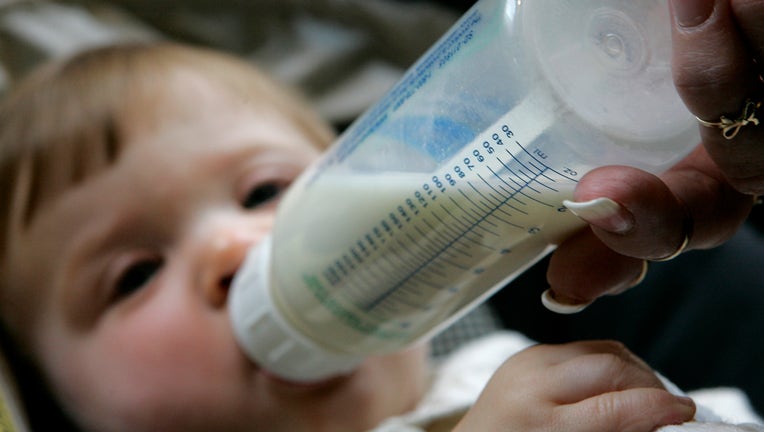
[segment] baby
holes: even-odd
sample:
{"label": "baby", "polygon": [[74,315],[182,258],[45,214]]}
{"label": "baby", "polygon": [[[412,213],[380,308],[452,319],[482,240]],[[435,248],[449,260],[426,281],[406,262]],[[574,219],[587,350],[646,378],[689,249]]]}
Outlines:
{"label": "baby", "polygon": [[[0,316],[5,350],[13,351],[16,369],[27,392],[41,387],[78,431],[184,431],[364,431],[416,409],[434,383],[425,345],[397,353],[369,358],[355,372],[306,385],[278,380],[248,359],[235,343],[226,306],[230,283],[246,253],[272,228],[275,209],[283,192],[334,138],[329,128],[295,96],[243,62],[223,54],[171,44],[106,46],[45,66],[16,87],[0,107]],[[519,353],[486,373],[493,376],[474,404],[419,423],[416,430],[510,431],[650,431],[660,426],[692,420],[696,408],[690,399],[672,394],[649,368],[618,343],[597,341],[553,346],[518,344]],[[31,424],[40,426],[52,418],[47,405],[27,405]]]}

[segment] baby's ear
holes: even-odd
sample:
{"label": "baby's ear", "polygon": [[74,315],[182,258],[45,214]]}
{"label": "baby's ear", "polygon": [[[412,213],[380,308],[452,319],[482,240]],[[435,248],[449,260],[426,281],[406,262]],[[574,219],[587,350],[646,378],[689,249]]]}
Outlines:
{"label": "baby's ear", "polygon": [[12,374],[6,359],[6,355],[0,349],[0,431],[5,432],[28,432],[29,429],[20,399],[16,382]]}

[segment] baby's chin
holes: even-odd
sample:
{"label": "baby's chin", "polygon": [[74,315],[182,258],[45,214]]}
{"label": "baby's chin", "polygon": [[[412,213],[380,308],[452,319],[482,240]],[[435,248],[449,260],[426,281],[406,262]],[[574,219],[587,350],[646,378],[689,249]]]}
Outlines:
{"label": "baby's chin", "polygon": [[397,352],[381,355],[370,356],[364,359],[356,368],[346,372],[310,380],[303,380],[293,379],[255,364],[254,365],[260,380],[275,388],[298,392],[326,391],[331,388],[347,384],[355,380],[362,380],[367,377],[397,381],[404,377],[417,380],[421,376],[426,376],[429,371],[429,364],[427,360],[428,350],[426,346],[417,346]]}
{"label": "baby's chin", "polygon": [[367,358],[358,368],[349,373],[313,382],[293,382],[263,371],[259,372],[272,397],[283,402],[290,401],[302,406],[300,412],[305,415],[337,423],[331,430],[364,430],[374,427],[384,419],[406,413],[415,407],[424,394],[429,376],[429,372],[425,349],[410,349],[403,352]]}
{"label": "baby's chin", "polygon": [[287,394],[293,394],[297,395],[302,394],[318,393],[325,394],[338,387],[342,387],[350,382],[366,368],[362,365],[356,369],[346,373],[310,381],[306,381],[294,380],[284,377],[261,368],[258,372],[259,377],[271,391]]}
{"label": "baby's chin", "polygon": [[413,409],[423,397],[430,379],[430,364],[428,360],[426,347],[417,347],[405,351],[367,359],[355,373],[352,384],[356,386],[355,390],[359,396],[365,392],[373,394],[373,398],[381,414],[382,419],[392,416],[400,415]]}

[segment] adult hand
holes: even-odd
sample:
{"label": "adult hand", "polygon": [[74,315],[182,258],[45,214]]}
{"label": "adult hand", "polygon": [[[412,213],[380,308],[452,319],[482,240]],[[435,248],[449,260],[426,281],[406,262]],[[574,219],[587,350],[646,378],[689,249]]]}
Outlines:
{"label": "adult hand", "polygon": [[604,167],[588,173],[577,187],[571,209],[590,223],[590,228],[561,244],[552,257],[547,275],[551,288],[545,295],[545,303],[551,309],[563,312],[575,312],[602,295],[622,292],[639,282],[647,270],[647,261],[670,258],[685,250],[708,248],[721,244],[734,234],[748,214],[756,196],[764,194],[764,124],[758,127],[755,121],[764,120],[764,108],[744,110],[749,100],[755,103],[762,101],[762,86],[757,59],[764,61],[764,4],[763,0],[670,0],[673,22],[674,80],[680,95],[691,112],[706,123],[701,128],[702,145],[680,163],[659,177],[628,167]]}
{"label": "adult hand", "polygon": [[764,120],[764,108],[744,113],[746,101],[757,103],[762,102],[763,91],[759,65],[764,58],[764,0],[671,0],[674,13],[673,43],[675,84],[687,107],[699,118],[711,123],[719,123],[722,116],[732,121],[741,120],[740,127],[732,126],[726,135],[718,128],[710,126],[701,128],[703,144],[710,155],[733,186],[743,193],[759,195],[764,194],[764,126],[756,127],[749,114]]}

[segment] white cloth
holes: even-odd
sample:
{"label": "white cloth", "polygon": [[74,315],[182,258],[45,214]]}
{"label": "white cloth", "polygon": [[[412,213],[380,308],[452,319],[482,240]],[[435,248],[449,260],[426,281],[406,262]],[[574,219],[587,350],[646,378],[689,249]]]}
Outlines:
{"label": "white cloth", "polygon": [[[502,331],[469,343],[457,351],[438,366],[434,374],[430,389],[418,406],[412,411],[401,416],[390,418],[373,430],[373,432],[425,432],[428,424],[438,419],[449,417],[467,410],[474,402],[496,369],[510,356],[535,343],[517,332]],[[660,428],[658,432],[764,432],[764,425],[751,408],[744,394],[734,389],[714,389],[689,393],[699,407],[694,421],[679,425]],[[669,390],[676,393],[682,393],[672,384],[664,379]]]}

